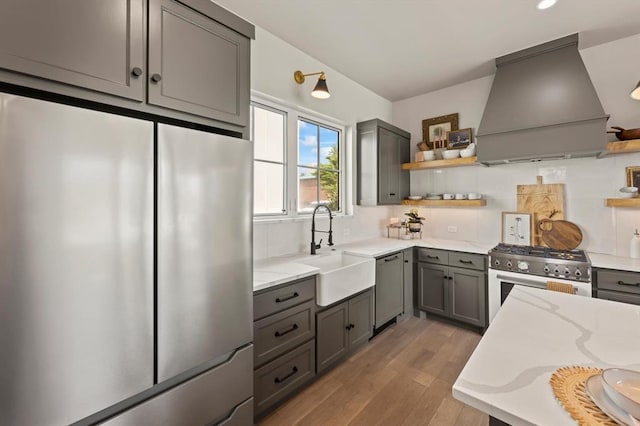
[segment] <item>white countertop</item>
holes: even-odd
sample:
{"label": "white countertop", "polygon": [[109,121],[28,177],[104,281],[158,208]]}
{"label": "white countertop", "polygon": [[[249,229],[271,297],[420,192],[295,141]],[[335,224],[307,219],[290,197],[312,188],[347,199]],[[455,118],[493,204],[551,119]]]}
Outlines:
{"label": "white countertop", "polygon": [[319,272],[319,268],[314,267],[300,263],[295,262],[295,257],[287,257],[266,259],[254,262],[253,287],[253,292],[268,288],[291,281],[314,275]]}
{"label": "white countertop", "polygon": [[560,367],[577,365],[603,368],[620,367],[640,371],[640,306],[631,305],[538,289],[516,286],[512,291],[473,353],[453,386],[453,394],[455,398],[511,425],[572,425],[576,424],[555,398],[549,382],[552,373]]}
{"label": "white countertop", "polygon": [[588,255],[591,261],[593,267],[601,268],[622,270],[627,271],[640,272],[640,259],[636,259],[625,257],[614,256],[605,254],[595,253],[589,252]]}

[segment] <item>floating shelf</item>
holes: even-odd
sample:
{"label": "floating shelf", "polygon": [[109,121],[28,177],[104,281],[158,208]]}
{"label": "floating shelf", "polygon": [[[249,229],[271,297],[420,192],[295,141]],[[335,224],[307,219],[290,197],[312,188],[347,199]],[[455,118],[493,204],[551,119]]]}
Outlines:
{"label": "floating shelf", "polygon": [[[435,160],[418,162],[408,163],[402,163],[402,170],[416,170],[438,168],[455,167],[477,165],[477,156],[472,157],[451,159],[452,160]],[[462,199],[457,201],[463,201]]]}
{"label": "floating shelf", "polygon": [[640,208],[640,198],[610,198],[606,200],[606,207],[623,207]]}
{"label": "floating shelf", "polygon": [[480,199],[478,200],[402,200],[402,205],[422,206],[429,207],[483,207],[487,205],[487,201],[484,199]]}
{"label": "floating shelf", "polygon": [[608,142],[607,147],[606,154],[616,154],[627,153],[640,152],[640,139],[635,139],[633,140],[622,141],[612,142]]}

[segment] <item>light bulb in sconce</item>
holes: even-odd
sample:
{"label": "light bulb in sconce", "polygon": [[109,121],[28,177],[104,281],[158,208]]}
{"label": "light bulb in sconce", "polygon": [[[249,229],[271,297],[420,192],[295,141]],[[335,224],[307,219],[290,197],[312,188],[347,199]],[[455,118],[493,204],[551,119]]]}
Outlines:
{"label": "light bulb in sconce", "polygon": [[318,80],[311,94],[314,97],[318,99],[326,99],[330,97],[330,94],[326,82],[326,77],[324,71],[306,74],[299,70],[294,73],[294,80],[299,84],[304,84],[306,76],[315,75],[319,75]]}

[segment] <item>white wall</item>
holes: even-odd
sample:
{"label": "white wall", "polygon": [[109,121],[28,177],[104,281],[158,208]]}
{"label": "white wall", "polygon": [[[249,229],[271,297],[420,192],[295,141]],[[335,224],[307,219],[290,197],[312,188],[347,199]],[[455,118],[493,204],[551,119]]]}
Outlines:
{"label": "white wall", "polygon": [[[581,247],[591,251],[626,256],[629,252],[629,241],[635,228],[640,226],[640,210],[605,207],[605,198],[619,196],[618,189],[625,185],[625,166],[640,166],[640,153],[597,159],[581,159],[510,165],[503,165],[486,168],[480,166],[411,172],[411,186],[413,195],[422,195],[427,192],[481,192],[487,195],[488,205],[483,208],[421,208],[421,213],[426,216],[426,235],[434,237],[475,241],[492,244],[501,240],[501,211],[516,211],[516,184],[535,184],[536,175],[559,171],[565,173],[565,219],[576,222],[581,228],[585,237]],[[629,93],[640,77],[640,34],[583,50],[581,54],[605,110],[611,117],[608,124],[631,128],[640,127],[640,102],[630,99]],[[409,99],[393,102],[393,123],[412,133],[412,153],[416,151],[415,143],[422,139],[421,121],[426,118],[458,112],[460,128],[478,128],[493,78],[490,76]],[[394,211],[399,215],[408,209],[397,206]],[[447,232],[448,225],[457,227],[457,233]]]}
{"label": "white wall", "polygon": [[[346,125],[347,161],[354,167],[353,147],[355,140],[355,124],[360,121],[377,118],[390,122],[392,115],[392,106],[391,102],[379,96],[329,67],[264,30],[256,26],[256,39],[252,44],[251,61],[252,59],[251,80],[252,90],[296,106],[314,111],[340,121]],[[266,223],[254,222],[254,258],[258,259],[309,250],[311,221],[307,219],[296,222]],[[390,215],[391,208],[381,207],[359,207],[355,206],[352,216],[334,220],[334,243],[342,243],[382,235],[385,222]],[[307,73],[325,71],[331,98],[324,100],[317,100],[309,95],[317,80],[310,76],[303,85],[298,85],[293,78],[293,74],[297,69]],[[318,228],[323,229],[328,226],[328,219],[321,218],[318,222]],[[354,181],[348,181],[347,185],[355,192]],[[327,240],[325,235],[319,234],[318,239],[323,236],[325,244]]]}

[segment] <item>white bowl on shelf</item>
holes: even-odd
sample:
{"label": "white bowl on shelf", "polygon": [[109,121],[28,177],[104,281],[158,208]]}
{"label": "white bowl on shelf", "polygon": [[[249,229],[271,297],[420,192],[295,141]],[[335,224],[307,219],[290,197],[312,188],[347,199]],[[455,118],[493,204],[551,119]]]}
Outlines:
{"label": "white bowl on shelf", "polygon": [[631,370],[612,368],[604,370],[602,375],[604,391],[612,401],[626,412],[636,418],[640,418],[640,372]]}
{"label": "white bowl on shelf", "polygon": [[407,198],[410,200],[422,200],[422,196],[408,196]]}
{"label": "white bowl on shelf", "polygon": [[443,159],[448,160],[454,159],[459,157],[460,155],[460,150],[458,149],[453,149],[449,150],[446,150],[442,152]]}
{"label": "white bowl on shelf", "polygon": [[458,200],[466,200],[467,198],[467,194],[463,193],[456,193],[455,195],[455,199]]}
{"label": "white bowl on shelf", "polygon": [[430,161],[435,160],[436,156],[435,155],[435,151],[431,150],[427,150],[429,151],[423,151],[423,155],[424,161]]}
{"label": "white bowl on shelf", "polygon": [[482,199],[482,196],[484,196],[480,193],[468,193],[468,199],[471,200],[475,200]]}
{"label": "white bowl on shelf", "polygon": [[453,193],[444,193],[442,197],[443,197],[443,200],[453,200],[455,196]]}
{"label": "white bowl on shelf", "polygon": [[638,194],[638,189],[637,187],[633,187],[627,186],[628,187],[623,187],[619,190],[622,195],[622,197],[636,197]]}

